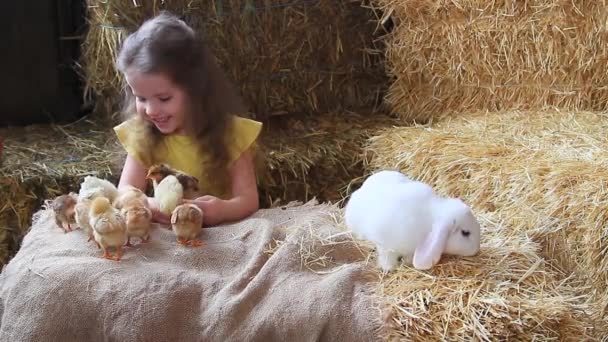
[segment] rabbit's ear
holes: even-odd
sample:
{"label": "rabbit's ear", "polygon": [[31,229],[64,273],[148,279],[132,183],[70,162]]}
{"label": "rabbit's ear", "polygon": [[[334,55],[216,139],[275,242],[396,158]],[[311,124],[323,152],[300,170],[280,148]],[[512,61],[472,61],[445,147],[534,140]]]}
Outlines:
{"label": "rabbit's ear", "polygon": [[434,224],[430,233],[427,234],[422,242],[416,247],[413,258],[413,265],[416,269],[427,270],[434,266],[439,260],[443,252],[452,226],[451,222],[445,222],[445,221],[438,224]]}

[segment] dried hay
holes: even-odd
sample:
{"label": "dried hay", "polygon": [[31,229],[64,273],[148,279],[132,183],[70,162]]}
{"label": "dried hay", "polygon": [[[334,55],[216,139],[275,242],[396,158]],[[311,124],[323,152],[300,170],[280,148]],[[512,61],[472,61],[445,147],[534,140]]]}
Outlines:
{"label": "dried hay", "polygon": [[116,142],[108,136],[106,130],[100,129],[97,123],[84,118],[78,122],[63,126],[51,125],[38,125],[26,127],[12,127],[0,129],[0,135],[5,138],[5,147],[2,166],[0,168],[0,196],[3,200],[0,206],[0,264],[5,264],[17,252],[22,238],[27,232],[31,223],[32,214],[42,205],[44,200],[71,191],[78,191],[81,180],[88,174],[113,180],[117,180],[117,167],[113,162],[119,155],[111,148]]}
{"label": "dried hay", "polygon": [[608,204],[608,174],[606,170],[608,143],[605,133],[608,126],[608,117],[606,113],[552,111],[548,112],[508,112],[488,114],[471,114],[437,123],[432,128],[420,126],[390,129],[371,139],[367,149],[370,169],[392,168],[401,170],[412,177],[432,184],[441,194],[461,197],[478,210],[499,212],[513,229],[530,236],[542,245],[543,255],[567,272],[574,271],[591,285],[594,299],[601,301],[605,311],[608,303],[608,213],[605,209]]}
{"label": "dried hay", "polygon": [[540,246],[525,235],[511,229],[497,213],[483,213],[479,215],[483,234],[480,254],[468,258],[444,256],[438,265],[426,273],[404,266],[386,275],[376,266],[376,253],[368,242],[355,240],[345,228],[341,212],[336,210],[328,210],[327,219],[330,224],[343,232],[311,230],[305,221],[287,229],[291,237],[268,249],[270,253],[283,243],[298,243],[303,267],[313,272],[329,268],[339,270],[341,265],[332,259],[333,249],[339,244],[353,246],[352,262],[368,263],[378,282],[377,292],[378,302],[386,304],[381,308],[386,324],[384,333],[387,340],[429,341],[444,340],[480,340],[484,341],[501,340],[594,340],[597,333],[590,316],[596,314],[587,303],[586,294],[579,293],[585,289],[571,279],[563,280],[565,276],[539,256]]}
{"label": "dried hay", "polygon": [[531,1],[425,0],[374,0],[374,4],[385,12],[383,20],[393,19],[396,26],[386,40],[387,71],[394,80],[386,98],[394,113],[399,113],[404,119],[424,122],[437,115],[457,114],[464,111],[532,109],[554,106],[565,109],[603,110],[608,108],[608,35],[606,31],[608,8],[605,1],[535,0]]}
{"label": "dried hay", "polygon": [[260,182],[261,196],[266,198],[265,203],[273,203],[277,201],[284,203],[294,200],[307,201],[314,197],[321,201],[339,201],[348,194],[350,183],[364,175],[362,148],[366,141],[380,130],[395,124],[396,120],[379,115],[371,116],[364,113],[353,113],[333,112],[317,117],[309,117],[292,115],[275,119],[265,125],[261,141],[262,148],[265,152],[264,169],[260,174]]}
{"label": "dried hay", "polygon": [[264,120],[270,116],[291,113],[319,113],[346,108],[353,109],[372,107],[381,101],[386,82],[380,54],[375,54],[373,12],[361,6],[361,0],[310,0],[272,2],[257,0],[204,1],[200,0],[150,1],[115,0],[111,1],[88,0],[90,29],[85,42],[83,63],[89,89],[100,95],[106,111],[114,109],[122,87],[121,77],[114,68],[114,59],[122,40],[142,22],[164,9],[181,16],[199,32],[204,32],[221,64],[239,88],[257,119]]}

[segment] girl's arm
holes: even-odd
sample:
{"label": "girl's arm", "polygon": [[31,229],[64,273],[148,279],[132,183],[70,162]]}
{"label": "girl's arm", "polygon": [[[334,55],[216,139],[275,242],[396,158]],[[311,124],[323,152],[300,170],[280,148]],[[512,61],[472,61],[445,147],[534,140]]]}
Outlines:
{"label": "girl's arm", "polygon": [[204,196],[190,202],[196,203],[204,212],[204,226],[211,226],[230,221],[237,221],[249,216],[258,210],[259,206],[259,199],[252,152],[247,150],[234,162],[230,170],[232,198],[227,200],[223,200],[213,196]]}
{"label": "girl's arm", "polygon": [[132,155],[127,155],[123,168],[121,176],[118,186],[119,190],[120,189],[128,185],[135,187],[145,192],[146,184],[146,177],[147,171],[145,167],[136,159],[130,156]]}
{"label": "girl's arm", "polygon": [[[128,185],[138,188],[145,192],[147,183],[146,181],[147,169],[136,159],[128,155],[127,155],[118,186],[118,190]],[[148,203],[153,215],[153,220],[162,224],[170,224],[170,217],[160,212],[158,208],[158,205],[153,198],[148,197]]]}

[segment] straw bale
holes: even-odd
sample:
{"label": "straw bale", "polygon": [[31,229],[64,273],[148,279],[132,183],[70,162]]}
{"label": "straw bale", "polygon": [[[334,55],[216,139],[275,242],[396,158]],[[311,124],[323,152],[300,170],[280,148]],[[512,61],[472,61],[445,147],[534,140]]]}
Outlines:
{"label": "straw bale", "polygon": [[373,12],[361,6],[361,0],[280,1],[244,0],[214,1],[191,0],[138,2],[137,8],[132,0],[120,0],[110,1],[88,0],[90,29],[85,42],[83,63],[89,89],[101,95],[101,102],[107,110],[115,109],[122,86],[121,77],[114,68],[114,57],[122,40],[144,20],[165,9],[181,16],[199,32],[204,33],[220,63],[240,89],[256,118],[263,120],[270,116],[291,113],[321,113],[345,108],[356,109],[373,106],[380,102],[387,80],[382,64],[383,60],[374,41],[376,25],[373,20]]}
{"label": "straw bale", "polygon": [[374,4],[384,11],[384,20],[392,19],[395,23],[394,29],[386,39],[386,70],[393,80],[386,99],[395,113],[399,113],[404,119],[424,122],[438,115],[456,115],[464,111],[529,109],[534,110],[552,106],[572,110],[604,110],[608,107],[608,36],[606,29],[608,10],[605,1],[535,0],[531,1],[425,0],[375,0]]}
{"label": "straw bale", "polygon": [[543,245],[543,255],[567,272],[575,272],[590,284],[596,299],[608,304],[608,213],[605,209],[608,204],[608,174],[606,170],[608,143],[605,133],[608,126],[607,113],[579,112],[515,112],[467,114],[457,118],[436,123],[433,127],[418,126],[389,129],[372,138],[366,148],[368,159],[366,163],[370,169],[392,168],[401,170],[412,177],[432,184],[441,194],[461,197],[476,209],[501,212],[512,228],[529,235]]}
{"label": "straw bale", "polygon": [[112,146],[117,146],[113,140],[108,137],[107,131],[98,129],[98,124],[85,118],[75,123],[61,126],[51,125],[37,125],[25,127],[12,127],[0,129],[0,133],[5,139],[5,147],[3,163],[0,167],[0,246],[0,264],[4,264],[17,252],[22,238],[28,231],[33,213],[40,208],[44,200],[71,191],[78,191],[81,180],[87,175],[93,175],[117,182],[117,166],[114,162],[118,154],[112,150]]}
{"label": "straw bale", "polygon": [[283,204],[294,200],[305,201],[315,198],[320,201],[340,201],[347,196],[351,185],[359,180],[364,174],[362,147],[368,139],[381,129],[396,124],[396,120],[380,115],[371,116],[364,112],[354,113],[332,112],[316,117],[292,115],[274,119],[265,125],[261,140],[261,147],[264,158],[261,162],[264,169],[259,173],[261,195],[265,203],[273,203],[277,200]]}
{"label": "straw bale", "polygon": [[387,333],[389,338],[403,338],[407,340],[424,341],[436,340],[438,336],[454,340],[513,340],[522,341],[545,340],[594,340],[598,335],[592,318],[598,315],[584,292],[585,288],[574,280],[562,281],[565,275],[556,270],[539,255],[539,246],[526,236],[512,229],[495,213],[479,213],[483,228],[481,251],[477,256],[469,258],[447,257],[428,273],[405,267],[383,277],[379,294],[387,299],[392,310]]}
{"label": "straw bale", "polygon": [[404,265],[387,274],[383,274],[377,264],[375,251],[369,242],[355,240],[345,229],[342,213],[328,210],[327,220],[339,230],[313,230],[305,221],[295,227],[288,227],[289,236],[297,236],[298,240],[289,238],[278,242],[274,249],[284,243],[299,243],[302,265],[313,272],[321,268],[339,270],[342,265],[333,259],[333,249],[339,245],[340,250],[345,250],[346,245],[352,249],[352,262],[367,264],[377,281],[377,301],[385,321],[384,336],[388,340],[426,341],[449,340],[501,341],[564,340],[593,340],[598,335],[592,317],[597,314],[587,299],[586,288],[572,279],[563,280],[566,276],[546,262],[540,255],[540,246],[526,235],[511,228],[499,213],[480,212],[478,216],[482,227],[481,251],[476,257],[462,257],[444,256],[436,266],[428,271],[419,271]]}

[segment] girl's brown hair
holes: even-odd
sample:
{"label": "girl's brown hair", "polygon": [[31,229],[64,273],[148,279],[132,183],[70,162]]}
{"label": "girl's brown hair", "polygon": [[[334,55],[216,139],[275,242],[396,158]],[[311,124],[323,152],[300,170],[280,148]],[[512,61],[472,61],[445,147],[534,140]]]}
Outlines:
{"label": "girl's brown hair", "polygon": [[[132,68],[143,73],[161,73],[167,76],[187,94],[189,111],[185,117],[184,125],[199,142],[202,149],[211,153],[212,161],[209,170],[214,183],[221,182],[226,178],[227,164],[229,158],[226,143],[228,124],[231,115],[245,114],[247,110],[242,100],[215,60],[215,58],[199,34],[198,35],[184,22],[168,12],[162,12],[157,16],[144,22],[140,28],[125,39],[117,59],[117,68],[123,73]],[[153,148],[162,135],[154,125],[145,120],[140,120],[144,126],[142,142],[149,144],[147,148]],[[125,108],[123,112],[125,119],[131,117],[135,112],[135,98],[127,85],[125,89]],[[222,188],[227,184],[221,184]]]}

